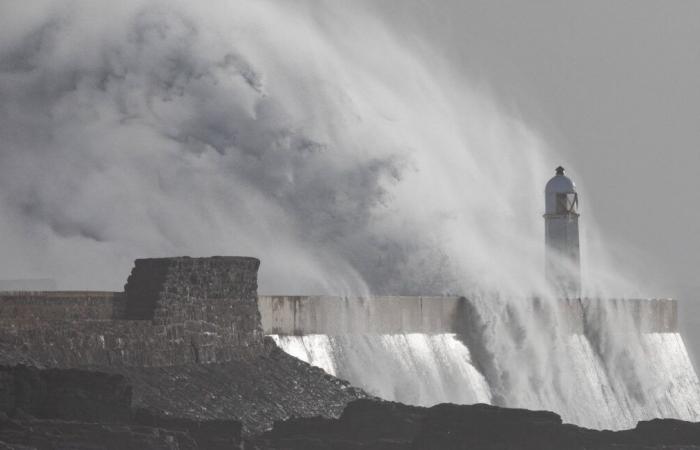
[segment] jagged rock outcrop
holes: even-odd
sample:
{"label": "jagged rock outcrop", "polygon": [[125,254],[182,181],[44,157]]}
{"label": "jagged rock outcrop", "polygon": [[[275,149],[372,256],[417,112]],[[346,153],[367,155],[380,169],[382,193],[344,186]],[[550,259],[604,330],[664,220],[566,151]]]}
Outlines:
{"label": "jagged rock outcrop", "polygon": [[97,422],[129,422],[132,412],[132,387],[122,375],[73,369],[53,369],[41,370],[33,367],[21,366],[9,367],[0,365],[0,414],[11,417],[59,418],[65,420],[71,420]]}
{"label": "jagged rock outcrop", "polygon": [[[124,376],[117,374],[75,369],[41,369],[23,366],[10,367],[2,366],[0,370],[0,441],[8,448],[26,447],[39,449],[82,448],[126,449],[130,448],[163,449],[231,448],[241,443],[241,423],[237,421],[202,421],[161,417],[151,411],[135,409],[132,400],[132,386]],[[211,445],[225,442],[227,446]]]}
{"label": "jagged rock outcrop", "polygon": [[700,424],[666,419],[640,423],[635,429],[616,432],[592,430],[563,423],[558,415],[550,412],[510,409],[487,405],[464,405],[442,404],[430,408],[414,407],[396,403],[366,399],[350,403],[339,419],[312,418],[296,419],[275,423],[274,429],[253,440],[255,449],[317,450],[324,449],[353,450],[405,449],[420,450],[436,449],[523,450],[623,450],[700,449]]}
{"label": "jagged rock outcrop", "polygon": [[461,405],[443,404],[429,408],[415,407],[368,398],[350,403],[339,419],[316,418],[294,419],[275,423],[274,429],[258,436],[242,436],[240,422],[228,420],[199,421],[168,417],[156,412],[136,409],[127,421],[98,423],[82,420],[65,420],[58,418],[35,418],[24,412],[10,417],[0,415],[0,449],[19,448],[53,449],[60,448],[121,449],[226,449],[239,448],[263,450],[404,450],[452,449],[509,450],[687,450],[700,449],[700,425],[674,420],[656,420],[640,423],[635,429],[616,432],[591,430],[563,423],[555,413],[502,408],[488,405]]}
{"label": "jagged rock outcrop", "polygon": [[[34,419],[16,420],[9,420],[0,418],[0,450],[4,446],[9,449],[30,449],[43,450],[66,449],[114,450],[137,449],[170,450],[195,450],[207,448],[212,448],[199,445],[191,436],[184,432],[136,425],[91,423],[56,420],[38,420]],[[236,448],[238,442],[227,448]]]}
{"label": "jagged rock outcrop", "polygon": [[344,382],[289,356],[274,347],[258,359],[243,359],[227,363],[157,368],[127,368],[122,374],[73,369],[40,369],[32,367],[0,367],[0,442],[39,448],[192,448],[213,449],[234,448],[240,444],[244,435],[259,433],[271,426],[273,421],[291,417],[339,415],[348,401],[365,395]]}
{"label": "jagged rock outcrop", "polygon": [[247,357],[223,363],[154,368],[120,368],[114,370],[126,378],[133,387],[133,404],[135,408],[143,408],[151,410],[162,416],[184,418],[190,420],[219,420],[234,419],[242,422],[244,435],[258,433],[270,428],[275,420],[283,420],[293,417],[312,417],[316,416],[335,417],[339,416],[348,402],[368,396],[364,392],[351,386],[345,381],[338,379],[283,352],[268,340],[269,352],[253,357]]}

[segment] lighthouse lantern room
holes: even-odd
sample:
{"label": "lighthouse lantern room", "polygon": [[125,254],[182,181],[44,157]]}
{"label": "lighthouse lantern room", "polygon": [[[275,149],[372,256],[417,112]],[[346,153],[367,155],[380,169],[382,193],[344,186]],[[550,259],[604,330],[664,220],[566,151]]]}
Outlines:
{"label": "lighthouse lantern room", "polygon": [[562,166],[556,168],[556,175],[547,182],[545,189],[545,240],[546,244],[545,257],[545,270],[548,281],[560,296],[567,298],[580,298],[580,255],[578,221],[579,217],[578,206],[578,196],[575,185],[571,179],[565,175],[565,170]]}

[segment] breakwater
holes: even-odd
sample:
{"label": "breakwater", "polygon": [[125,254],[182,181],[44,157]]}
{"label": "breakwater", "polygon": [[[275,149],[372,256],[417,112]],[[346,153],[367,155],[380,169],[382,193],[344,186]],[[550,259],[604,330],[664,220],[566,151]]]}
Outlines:
{"label": "breakwater", "polygon": [[325,296],[258,296],[262,328],[288,353],[383,398],[427,407],[440,403],[488,403],[502,406],[555,411],[567,422],[594,428],[622,429],[633,426],[639,421],[656,417],[670,417],[693,421],[700,420],[700,384],[678,329],[678,303],[668,299],[592,299],[549,301],[534,299],[518,299],[446,297],[378,297],[367,299]]}
{"label": "breakwater", "polygon": [[[458,296],[380,296],[368,298],[360,298],[333,296],[282,296],[260,295],[258,299],[262,326],[265,333],[279,335],[343,334],[460,333],[474,320],[469,315],[476,312],[467,298]],[[600,320],[613,309],[622,310],[626,320],[632,321],[636,330],[643,332],[678,332],[678,312],[677,301],[670,299],[583,299],[561,300],[552,305],[535,299],[523,299],[534,309],[553,316],[571,333],[582,333],[591,326],[587,321]]]}
{"label": "breakwater", "polygon": [[[438,403],[489,403],[501,406],[555,410],[565,421],[596,428],[627,428],[641,420],[661,416],[700,421],[700,385],[678,330],[678,303],[667,299],[587,299],[562,301],[481,299],[447,296],[353,298],[333,296],[278,296],[256,295],[257,260],[246,258],[168,258],[137,261],[123,292],[0,292],[0,363],[58,368],[99,367],[127,375],[140,389],[139,401],[178,412],[171,399],[197,397],[200,385],[213,386],[226,372],[238,379],[264,380],[259,367],[277,367],[277,372],[302,373],[317,386],[326,386],[330,398],[336,389],[280,354],[269,360],[270,344],[263,337],[269,335],[284,352],[383,398],[426,407]],[[310,407],[294,397],[286,400],[288,411]],[[177,394],[167,398],[154,394],[169,385]],[[201,414],[210,418],[209,400],[200,399]],[[342,394],[331,410],[336,414],[349,397]],[[217,397],[223,408],[232,407],[224,391]],[[283,389],[271,387],[273,398],[281,398]],[[249,419],[250,426],[261,426],[257,419]]]}

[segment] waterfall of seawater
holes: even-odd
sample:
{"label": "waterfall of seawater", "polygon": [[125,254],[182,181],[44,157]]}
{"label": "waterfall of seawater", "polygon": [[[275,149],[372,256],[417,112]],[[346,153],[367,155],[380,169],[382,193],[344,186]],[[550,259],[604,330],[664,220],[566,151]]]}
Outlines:
{"label": "waterfall of seawater", "polygon": [[469,350],[452,334],[438,334],[432,335],[413,333],[392,335],[350,335],[338,336],[318,335],[296,336],[273,336],[280,347],[295,357],[322,368],[329,373],[348,380],[373,394],[386,399],[417,405],[427,406],[444,402],[465,403],[488,403],[492,400],[486,379],[473,366]]}
{"label": "waterfall of seawater", "polygon": [[[634,344],[642,349],[643,357],[636,360],[645,367],[637,368],[650,376],[644,381],[632,375],[633,370],[617,361],[606,362],[584,335],[574,333],[568,337],[565,348],[567,371],[573,378],[558,386],[539,386],[536,377],[531,377],[528,392],[504,393],[504,406],[551,410],[560,414],[564,421],[588,427],[618,429],[633,427],[637,421],[659,417],[670,417],[694,421],[700,420],[700,385],[679,333],[641,333]],[[334,336],[319,334],[299,336],[272,335],[273,339],[286,352],[385,399],[425,406],[446,402],[461,404],[494,403],[490,385],[502,385],[503,380],[490,379],[479,371],[466,344],[454,334],[414,334],[365,334]],[[532,373],[532,367],[522,367],[522,373]],[[559,371],[564,368],[553,366],[548,370]]]}

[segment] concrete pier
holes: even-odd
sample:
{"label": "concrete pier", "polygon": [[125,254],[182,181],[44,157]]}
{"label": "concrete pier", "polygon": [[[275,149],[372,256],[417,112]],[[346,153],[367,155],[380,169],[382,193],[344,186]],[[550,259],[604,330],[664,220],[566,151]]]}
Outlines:
{"label": "concrete pier", "polygon": [[[465,316],[475,313],[468,298],[456,296],[381,296],[369,298],[354,298],[334,296],[278,296],[258,295],[258,302],[264,334],[298,335],[313,334],[341,335],[345,334],[458,333],[464,330],[465,324],[473,323],[474,318]],[[547,307],[547,303],[532,299],[530,307],[542,310],[548,309],[548,313],[540,316],[558,314],[561,323],[572,333],[584,333],[586,327],[604,320],[619,323],[621,332],[677,332],[677,301],[668,299],[580,299],[559,301],[556,308]]]}

